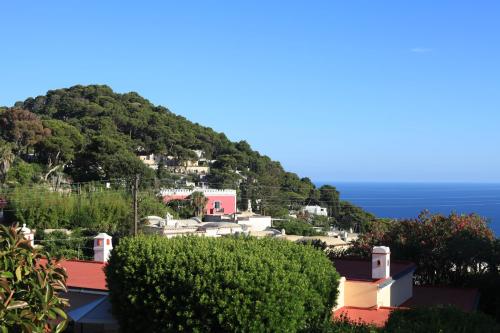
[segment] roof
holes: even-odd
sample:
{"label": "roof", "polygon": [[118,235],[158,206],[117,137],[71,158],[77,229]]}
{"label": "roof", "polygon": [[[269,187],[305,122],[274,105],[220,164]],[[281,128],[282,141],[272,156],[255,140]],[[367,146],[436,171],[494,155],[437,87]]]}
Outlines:
{"label": "roof", "polygon": [[203,224],[201,227],[200,225],[200,229],[219,228],[241,228],[241,225],[237,224],[238,223],[226,222],[208,222]]}
{"label": "roof", "polygon": [[374,325],[378,327],[383,327],[388,319],[390,314],[395,308],[386,307],[374,308],[362,308],[346,306],[336,310],[333,314],[333,318],[339,320],[345,318],[352,322],[362,322],[362,323]]}
{"label": "roof", "polygon": [[68,314],[76,323],[81,324],[103,324],[116,326],[118,323],[114,318],[111,312],[111,305],[107,296],[106,296],[86,304],[80,307],[70,311]]}
{"label": "roof", "polygon": [[[68,276],[67,283],[67,288],[77,288],[107,291],[106,280],[104,271],[105,263],[92,261],[68,260],[63,260],[59,262],[59,266],[65,268]],[[44,266],[47,262],[47,259],[40,259],[40,263]]]}
{"label": "roof", "polygon": [[[378,281],[377,279],[372,279],[371,274],[371,260],[351,259],[334,259],[334,266],[341,276],[344,276],[348,280],[353,280],[373,282]],[[399,278],[414,270],[416,267],[414,263],[407,261],[403,261],[391,260],[390,275],[394,280]]]}
{"label": "roof", "polygon": [[479,298],[479,293],[477,289],[467,288],[436,287],[415,286],[413,288],[413,297],[401,305],[405,307],[415,307],[441,305],[453,305],[464,311],[470,312],[477,309]]}

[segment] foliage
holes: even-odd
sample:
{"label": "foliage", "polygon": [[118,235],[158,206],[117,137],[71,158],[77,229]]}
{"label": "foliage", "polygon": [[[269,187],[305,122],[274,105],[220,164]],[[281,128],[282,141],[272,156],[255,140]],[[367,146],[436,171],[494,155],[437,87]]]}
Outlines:
{"label": "foliage", "polygon": [[408,332],[417,333],[440,332],[467,333],[500,332],[500,326],[489,316],[479,313],[467,313],[452,307],[447,306],[445,307],[419,308],[404,310],[396,310],[392,312],[383,332],[391,333]]}
{"label": "foliage", "polygon": [[340,211],[338,216],[336,217],[339,227],[345,230],[352,228],[357,232],[364,232],[369,231],[371,224],[376,221],[376,217],[372,214],[365,211],[359,207],[352,204],[346,201],[340,201]]}
{"label": "foliage", "polygon": [[124,332],[141,332],[145,331],[164,332],[182,331],[205,332],[281,332],[314,331],[320,329],[329,318],[336,295],[339,276],[324,254],[310,247],[273,239],[261,239],[236,237],[220,238],[180,237],[170,239],[140,236],[135,238],[124,238],[113,251],[106,272],[113,312]]}
{"label": "foliage", "polygon": [[10,143],[1,139],[0,140],[0,185],[4,183],[6,179],[9,170],[13,162],[14,162],[15,156],[13,152],[13,144]]}
{"label": "foliage", "polygon": [[8,171],[6,179],[6,183],[10,185],[27,185],[40,182],[41,176],[42,168],[39,164],[33,163],[28,163],[20,158],[16,158]]}
{"label": "foliage", "polygon": [[188,197],[191,206],[196,216],[201,218],[205,212],[205,207],[208,201],[208,197],[207,199],[202,192],[196,191],[195,191]]}
{"label": "foliage", "polygon": [[36,237],[37,243],[43,246],[44,251],[48,252],[53,257],[71,259],[92,259],[93,257],[92,245],[95,234],[81,229],[73,229],[69,234],[62,230],[56,230],[46,234],[44,231],[37,232]]}
{"label": "foliage", "polygon": [[335,187],[328,185],[324,185],[319,188],[320,196],[319,200],[321,204],[327,207],[328,211],[328,216],[336,219],[340,217],[341,209],[339,194]]}
{"label": "foliage", "polygon": [[316,231],[309,223],[296,219],[290,219],[286,220],[281,220],[273,221],[273,228],[280,230],[285,229],[286,234],[295,235],[309,236],[324,235],[324,233]]}
{"label": "foliage", "polygon": [[[372,230],[360,236],[350,249],[341,255],[346,256],[369,257],[372,246],[381,245],[389,246],[391,250],[391,258],[396,259],[413,261],[417,266],[414,277],[416,283],[422,285],[443,285],[478,288],[481,294],[479,307],[483,311],[493,316],[500,321],[500,291],[497,286],[500,282],[500,240],[495,239],[485,219],[475,214],[465,215],[450,214],[449,216],[433,215],[428,212],[424,212],[416,219],[397,221],[381,221],[372,225]],[[332,258],[339,255],[332,253]]]}
{"label": "foliage", "polygon": [[480,274],[488,270],[488,267],[497,267],[493,265],[483,265],[496,257],[491,254],[493,235],[484,219],[476,215],[462,215],[452,214],[448,216],[434,215],[424,212],[416,219],[412,220],[394,221],[387,231],[377,230],[362,235],[353,245],[351,253],[357,255],[368,257],[371,252],[371,248],[376,245],[382,245],[389,246],[391,250],[391,256],[395,259],[408,260],[414,262],[417,266],[415,277],[417,283],[434,285],[443,284],[456,284],[464,281],[465,277],[472,274]]}
{"label": "foliage", "polygon": [[28,148],[33,146],[47,136],[50,135],[50,129],[44,128],[42,123],[38,116],[27,110],[16,108],[11,108],[4,112],[0,113],[0,137],[7,141],[12,142],[15,146],[16,150],[18,154]]}
{"label": "foliage", "polygon": [[175,215],[185,219],[195,216],[195,213],[193,207],[188,200],[172,200],[167,203],[167,205],[170,209],[176,213]]}
{"label": "foliage", "polygon": [[[62,332],[66,326],[67,318],[63,308],[68,305],[67,301],[59,296],[60,292],[66,291],[65,285],[67,276],[65,271],[50,260],[47,253],[32,248],[29,243],[14,227],[8,228],[0,224],[0,331],[5,332]],[[46,265],[38,265],[38,259],[48,256],[49,260]]]}
{"label": "foliage", "polygon": [[[280,217],[287,217],[289,209],[296,210],[306,203],[324,201],[332,217],[341,216],[338,193],[333,187],[325,186],[318,190],[309,178],[299,178],[296,174],[285,171],[281,164],[253,150],[246,141],[232,142],[222,133],[218,133],[209,128],[193,123],[163,107],[154,105],[134,92],[118,94],[106,85],[77,86],[65,89],[50,90],[46,95],[27,99],[1,113],[0,137],[13,144],[15,152],[26,146],[36,147],[32,162],[44,164],[42,179],[46,180],[53,171],[63,171],[75,181],[82,182],[112,179],[131,179],[138,173],[141,177],[142,182],[154,181],[161,186],[173,186],[175,176],[168,174],[162,165],[156,173],[137,159],[137,153],[152,153],[172,156],[180,161],[193,158],[193,149],[203,150],[207,160],[216,160],[210,167],[210,173],[204,180],[216,188],[233,188],[238,190],[239,207],[245,209],[249,200],[254,210],[260,213]],[[349,223],[350,214],[344,214],[343,223]]]}
{"label": "foliage", "polygon": [[[106,189],[95,187],[84,188],[80,194],[74,191],[64,192],[53,192],[42,186],[28,188],[18,187],[9,193],[9,205],[6,212],[7,222],[25,223],[31,228],[39,229],[82,228],[94,233],[103,232],[122,235],[130,233],[132,225],[132,199],[130,191]],[[155,215],[164,216],[168,210],[157,197],[141,193],[139,196],[138,209],[140,216]]]}
{"label": "foliage", "polygon": [[383,329],[380,329],[372,325],[369,325],[362,322],[354,322],[345,317],[340,317],[342,318],[337,318],[329,322],[325,327],[323,331],[325,333],[372,333],[383,332]]}
{"label": "foliage", "polygon": [[299,240],[295,242],[302,245],[307,245],[317,249],[323,251],[327,249],[327,243],[318,239],[299,239]]}
{"label": "foliage", "polygon": [[39,161],[47,165],[48,171],[44,178],[47,179],[48,175],[60,167],[72,161],[83,146],[84,138],[75,127],[62,121],[53,119],[43,121],[43,125],[51,130],[51,135],[46,137],[37,144],[36,149]]}

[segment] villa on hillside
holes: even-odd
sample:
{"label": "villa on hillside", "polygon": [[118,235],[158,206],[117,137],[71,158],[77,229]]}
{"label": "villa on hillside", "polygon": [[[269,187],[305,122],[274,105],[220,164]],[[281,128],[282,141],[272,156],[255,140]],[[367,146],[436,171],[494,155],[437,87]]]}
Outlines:
{"label": "villa on hillside", "polygon": [[210,165],[215,161],[204,158],[204,152],[201,150],[191,150],[197,157],[194,159],[181,159],[173,156],[160,154],[146,153],[140,153],[138,156],[143,163],[152,169],[157,170],[160,163],[162,162],[167,171],[179,174],[194,174],[204,176],[210,172]]}
{"label": "villa on hillside", "polygon": [[190,195],[194,192],[201,192],[208,199],[204,211],[205,215],[227,215],[235,214],[237,211],[236,190],[228,189],[217,189],[197,188],[192,189],[161,189],[160,194],[163,198],[163,202],[167,203],[173,200],[187,200]]}
{"label": "villa on hillside", "polygon": [[305,206],[302,210],[303,213],[307,213],[311,215],[324,216],[328,216],[328,213],[327,208],[322,207],[318,205],[307,205],[309,206]]}

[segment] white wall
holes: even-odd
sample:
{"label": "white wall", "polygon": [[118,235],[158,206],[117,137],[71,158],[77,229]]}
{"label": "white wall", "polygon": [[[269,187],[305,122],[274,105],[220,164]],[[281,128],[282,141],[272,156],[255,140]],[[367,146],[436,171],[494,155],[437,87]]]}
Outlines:
{"label": "white wall", "polygon": [[409,272],[409,273],[403,276],[398,279],[392,284],[391,289],[391,306],[399,306],[409,299],[413,296],[413,272]]}
{"label": "white wall", "polygon": [[249,231],[263,231],[271,227],[271,217],[269,216],[264,216],[260,217],[249,217],[248,220],[242,220],[238,221],[238,224],[248,226]]}
{"label": "white wall", "polygon": [[336,302],[336,306],[333,309],[333,311],[336,311],[338,309],[342,308],[345,304],[345,285],[346,279],[345,277],[341,277],[339,281],[338,293]]}

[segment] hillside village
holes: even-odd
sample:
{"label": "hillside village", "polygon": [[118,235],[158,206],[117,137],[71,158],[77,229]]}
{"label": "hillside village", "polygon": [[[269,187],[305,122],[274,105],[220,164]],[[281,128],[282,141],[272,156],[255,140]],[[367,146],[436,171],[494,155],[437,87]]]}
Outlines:
{"label": "hillside village", "polygon": [[[68,315],[69,332],[117,332],[121,326],[135,327],[128,318],[141,319],[141,325],[168,325],[173,322],[189,330],[207,325],[231,332],[233,323],[243,319],[234,316],[233,309],[248,306],[248,313],[281,318],[282,307],[292,306],[296,321],[285,320],[276,325],[280,328],[291,326],[290,331],[313,327],[319,332],[323,325],[344,325],[370,331],[383,330],[394,314],[408,313],[421,308],[439,312],[443,305],[452,305],[460,318],[475,317],[477,310],[488,311],[496,299],[488,293],[491,281],[498,281],[497,241],[484,219],[476,215],[433,215],[425,211],[416,219],[400,221],[379,218],[344,200],[334,186],[324,185],[318,188],[310,179],[285,171],[279,163],[252,150],[246,141],[231,142],[223,134],[190,122],[162,107],[153,105],[135,93],[116,94],[107,86],[77,86],[66,89],[59,89],[0,110],[0,216],[3,247],[31,256],[35,274],[40,269],[64,269],[68,276],[59,293],[70,301],[61,311]],[[210,311],[217,312],[221,303],[228,305],[223,310],[230,320],[213,321],[204,317]],[[194,301],[181,316],[169,298]],[[260,313],[252,306],[268,296],[271,307]],[[9,268],[16,273],[0,279],[12,279],[13,283],[24,283],[17,268]],[[164,316],[149,317],[157,307],[165,309]],[[465,250],[481,246],[481,256],[475,256]],[[251,327],[260,323],[251,318],[245,323]],[[319,315],[328,317],[327,323],[318,322]],[[469,244],[457,250],[456,243]],[[62,259],[54,264],[48,257]],[[493,326],[486,318],[480,321]],[[149,302],[136,302],[143,297]]]}

